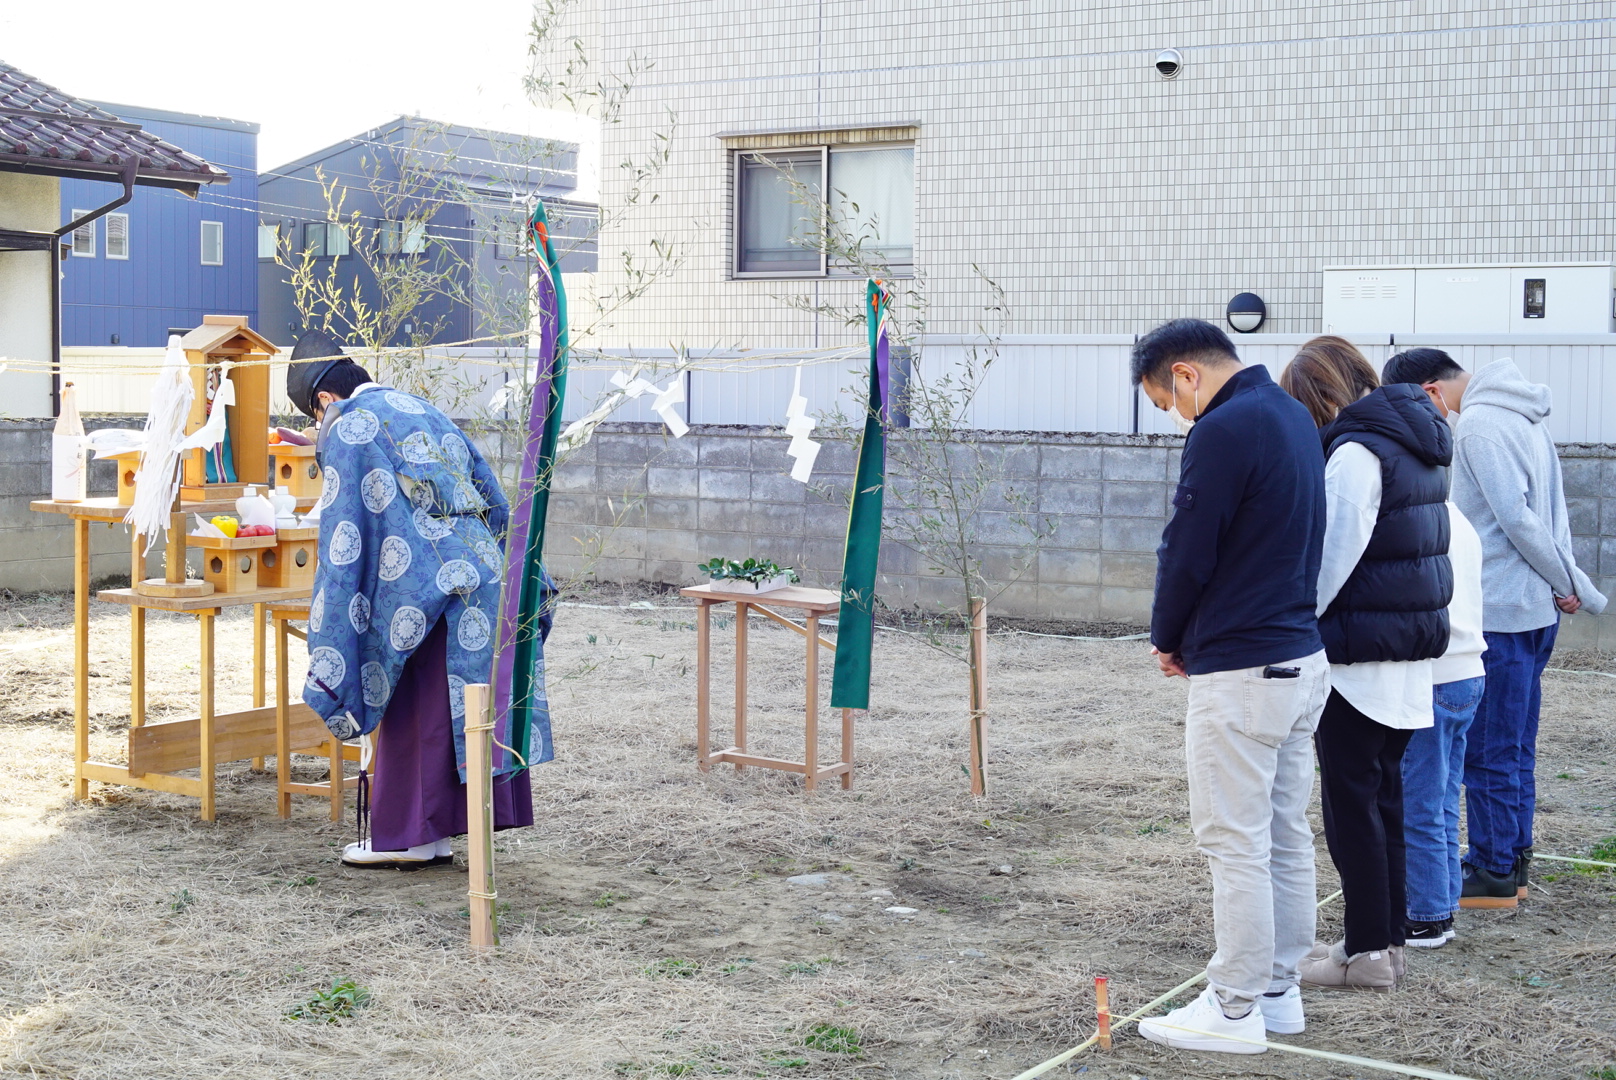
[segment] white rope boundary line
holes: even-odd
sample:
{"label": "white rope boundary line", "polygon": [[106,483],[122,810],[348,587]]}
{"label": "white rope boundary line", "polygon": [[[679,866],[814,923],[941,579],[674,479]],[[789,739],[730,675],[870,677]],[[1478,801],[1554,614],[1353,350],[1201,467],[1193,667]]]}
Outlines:
{"label": "white rope boundary line", "polygon": [[[1339,1062],[1365,1068],[1434,1080],[1472,1080],[1460,1075],[1293,1045],[1279,1042],[1254,1040],[1216,1033],[1217,1037],[1302,1055]],[[1205,980],[1207,974],[1203,971],[1156,998],[1125,1017],[1112,1019],[1111,1030],[1135,1023],[1152,1010]],[[1033,1080],[1073,1059],[1098,1041],[1100,1036],[1098,1031],[1082,1043],[1015,1076],[1012,1080]],[[1316,908],[1320,908],[1343,896],[1339,890],[1316,902]],[[1166,1024],[1156,1020],[1163,1026],[1196,1034],[1215,1034]]]}

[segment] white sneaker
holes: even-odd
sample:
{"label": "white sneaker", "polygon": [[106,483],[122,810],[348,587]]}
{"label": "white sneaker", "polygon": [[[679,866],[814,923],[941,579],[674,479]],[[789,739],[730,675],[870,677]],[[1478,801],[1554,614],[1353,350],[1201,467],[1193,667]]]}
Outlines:
{"label": "white sneaker", "polygon": [[1275,995],[1265,994],[1257,999],[1257,1005],[1262,1013],[1266,1030],[1278,1034],[1300,1034],[1306,1029],[1300,987],[1292,984],[1283,994]]}
{"label": "white sneaker", "polygon": [[1176,1049],[1242,1054],[1255,1054],[1267,1052],[1264,1013],[1256,1005],[1243,1018],[1231,1019],[1225,1015],[1214,991],[1209,986],[1193,1002],[1162,1017],[1139,1021],[1139,1033],[1150,1041]]}
{"label": "white sneaker", "polygon": [[371,840],[345,845],[341,858],[343,864],[360,868],[413,870],[449,863],[453,857],[438,855],[436,843],[423,844],[399,851],[373,851]]}

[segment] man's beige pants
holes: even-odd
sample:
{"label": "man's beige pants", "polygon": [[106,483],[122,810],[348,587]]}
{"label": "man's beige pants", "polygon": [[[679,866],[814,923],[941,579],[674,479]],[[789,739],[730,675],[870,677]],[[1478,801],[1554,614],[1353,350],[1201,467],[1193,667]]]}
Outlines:
{"label": "man's beige pants", "polygon": [[1278,992],[1298,983],[1298,965],[1313,945],[1315,926],[1314,836],[1305,816],[1314,780],[1312,741],[1329,689],[1329,667],[1323,650],[1306,658],[1276,661],[1275,666],[1300,669],[1299,678],[1262,678],[1263,667],[1191,676],[1186,733],[1191,820],[1199,850],[1207,856],[1211,869],[1216,950],[1207,968],[1209,984],[1230,1013],[1239,1014],[1265,992]]}

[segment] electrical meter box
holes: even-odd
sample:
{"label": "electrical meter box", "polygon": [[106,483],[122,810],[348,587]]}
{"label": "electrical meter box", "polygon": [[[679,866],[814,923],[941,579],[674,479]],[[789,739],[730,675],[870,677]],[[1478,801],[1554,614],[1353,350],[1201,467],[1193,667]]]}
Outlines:
{"label": "electrical meter box", "polygon": [[1324,333],[1396,333],[1494,335],[1541,334],[1606,334],[1616,331],[1613,308],[1613,288],[1616,284],[1612,263],[1587,264],[1473,265],[1327,267],[1324,271],[1323,326]]}

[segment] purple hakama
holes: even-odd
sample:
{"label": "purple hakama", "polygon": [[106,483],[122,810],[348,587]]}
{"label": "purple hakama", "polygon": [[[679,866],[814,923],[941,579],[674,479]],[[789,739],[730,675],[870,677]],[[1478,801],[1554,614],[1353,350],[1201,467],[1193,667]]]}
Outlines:
{"label": "purple hakama", "polygon": [[[446,621],[441,618],[407,661],[378,729],[370,802],[370,825],[373,851],[398,851],[467,832],[466,787],[459,780],[450,710]],[[496,831],[533,825],[530,773],[524,769],[494,780],[493,807]]]}

